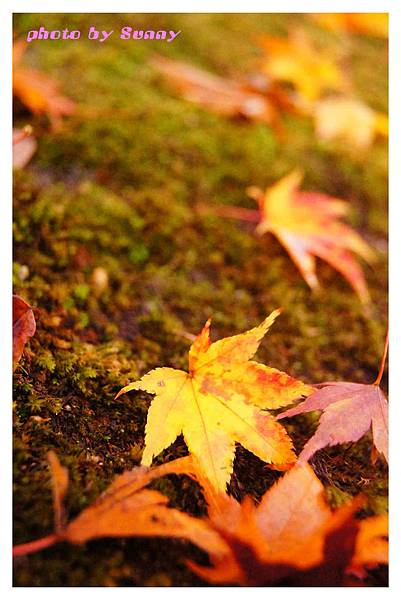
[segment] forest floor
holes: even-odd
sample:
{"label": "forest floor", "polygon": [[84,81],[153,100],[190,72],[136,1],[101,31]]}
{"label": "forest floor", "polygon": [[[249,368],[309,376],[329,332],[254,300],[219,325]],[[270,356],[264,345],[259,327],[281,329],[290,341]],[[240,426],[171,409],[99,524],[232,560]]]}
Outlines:
{"label": "forest floor", "polygon": [[[48,29],[96,27],[117,30],[125,24],[147,29],[180,29],[183,33],[172,44],[138,43],[111,38],[107,43],[47,41],[30,44],[23,62],[60,81],[64,92],[79,107],[58,132],[51,132],[45,118],[33,117],[16,105],[15,125],[33,124],[39,148],[28,167],[14,172],[14,290],[33,306],[38,327],[16,371],[14,385],[14,543],[23,543],[51,533],[53,520],[50,477],[45,455],[52,448],[69,471],[71,482],[66,501],[71,518],[103,492],[115,475],[140,463],[150,395],[135,392],[113,400],[120,388],[158,365],[186,369],[190,336],[198,333],[209,316],[213,316],[212,337],[216,339],[244,331],[260,323],[275,307],[285,308],[261,345],[257,359],[308,382],[345,380],[370,384],[376,377],[387,327],[387,146],[380,139],[366,153],[353,153],[342,145],[317,140],[310,120],[285,114],[282,139],[264,124],[224,119],[180,98],[147,63],[151,54],[157,51],[227,77],[240,78],[253,71],[259,52],[254,36],[261,33],[283,35],[292,26],[301,26],[317,41],[336,54],[342,43],[338,35],[323,30],[302,15],[59,15],[42,16]],[[295,168],[305,172],[304,189],[320,191],[351,202],[351,223],[378,254],[375,268],[364,266],[373,306],[369,316],[347,282],[321,260],[316,267],[322,290],[313,295],[282,247],[270,234],[256,239],[251,225],[195,212],[197,202],[255,207],[244,191],[250,185],[266,187]],[[15,586],[205,586],[184,564],[186,557],[205,562],[205,554],[180,540],[138,539],[95,540],[82,547],[64,544],[15,560]],[[368,435],[359,442],[319,451],[311,461],[334,507],[361,491],[367,495],[367,514],[379,514],[387,510],[387,467],[380,461],[370,464],[371,440]],[[354,35],[346,40],[343,60],[357,96],[377,111],[387,110],[386,44],[382,40]],[[281,474],[238,447],[230,491],[237,499],[249,494],[258,499]],[[170,498],[172,505],[199,516],[206,508],[199,487],[185,476],[170,476],[153,484]],[[298,451],[315,430],[319,414],[312,413],[284,421]],[[38,26],[38,14],[15,16],[16,38]],[[180,438],[155,461],[159,463],[187,454],[185,442]],[[369,585],[386,585],[385,568],[372,572]]]}

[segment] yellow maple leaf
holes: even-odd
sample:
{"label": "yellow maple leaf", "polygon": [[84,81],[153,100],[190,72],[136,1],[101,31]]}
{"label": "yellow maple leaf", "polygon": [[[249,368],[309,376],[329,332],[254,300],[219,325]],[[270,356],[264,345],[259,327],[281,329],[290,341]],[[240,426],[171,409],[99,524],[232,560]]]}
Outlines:
{"label": "yellow maple leaf", "polygon": [[360,101],[347,98],[337,97],[333,98],[328,98],[316,103],[313,112],[315,120],[315,127],[317,135],[320,139],[325,140],[340,139],[359,149],[364,149],[369,147],[377,134],[387,138],[388,132],[388,119],[386,115],[375,111]]}
{"label": "yellow maple leaf", "polygon": [[276,468],[283,469],[294,463],[296,457],[292,450],[291,441],[283,427],[268,413],[260,409],[274,409],[288,404],[301,395],[309,395],[314,388],[291,377],[285,373],[250,360],[257,350],[263,337],[281,311],[276,309],[258,326],[242,334],[230,337],[211,343],[209,335],[210,319],[191,346],[189,353],[189,372],[168,368],[156,368],[145,375],[139,380],[124,387],[117,396],[132,390],[142,390],[155,395],[148,412],[145,442],[142,464],[150,465],[153,458],[172,443],[182,433],[190,452],[198,460],[199,465],[216,489],[224,491],[232,473],[236,442]]}
{"label": "yellow maple leaf", "polygon": [[320,193],[302,192],[299,189],[303,176],[300,171],[296,170],[280,180],[263,192],[259,188],[253,187],[248,188],[248,194],[258,202],[260,211],[259,223],[255,231],[260,235],[269,232],[275,235],[288,252],[309,286],[313,289],[319,287],[315,269],[315,257],[319,257],[328,263],[345,277],[363,302],[369,302],[369,295],[362,270],[352,253],[359,255],[369,262],[374,261],[374,253],[359,235],[345,223],[340,222],[338,218],[347,214],[348,206],[346,202]]}
{"label": "yellow maple leaf", "polygon": [[264,59],[263,68],[267,75],[276,81],[291,83],[304,101],[309,102],[317,100],[325,90],[343,90],[345,86],[345,81],[339,68],[332,59],[313,46],[307,37],[301,32],[297,31],[288,38],[271,37],[265,36],[260,39],[260,43],[266,54]]}

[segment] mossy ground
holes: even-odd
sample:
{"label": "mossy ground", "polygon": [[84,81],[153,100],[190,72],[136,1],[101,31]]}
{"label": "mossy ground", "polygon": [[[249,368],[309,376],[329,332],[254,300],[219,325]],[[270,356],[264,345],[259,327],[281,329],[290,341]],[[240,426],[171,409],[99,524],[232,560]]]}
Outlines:
{"label": "mossy ground", "polygon": [[[185,367],[190,334],[196,334],[209,316],[213,316],[213,337],[218,338],[241,332],[260,322],[273,309],[281,305],[285,310],[262,343],[258,359],[307,381],[344,380],[369,383],[375,378],[385,335],[387,315],[387,273],[386,250],[387,212],[386,143],[378,140],[368,152],[356,155],[340,144],[317,142],[309,119],[284,116],[286,136],[280,140],[266,125],[225,120],[179,98],[146,63],[153,51],[191,62],[223,76],[242,77],[253,71],[259,53],[254,40],[258,33],[285,34],[289,27],[302,25],[315,40],[340,60],[358,96],[376,110],[387,110],[386,46],[383,41],[359,36],[346,38],[321,30],[302,15],[43,15],[39,21],[49,29],[96,27],[116,31],[123,25],[183,31],[174,43],[163,45],[118,40],[117,36],[100,45],[86,40],[31,43],[24,62],[58,79],[79,108],[58,133],[51,132],[45,119],[33,118],[18,107],[15,114],[17,125],[33,124],[39,143],[38,152],[24,172],[15,172],[14,290],[34,306],[38,327],[15,374],[14,503],[15,543],[22,543],[50,533],[52,526],[51,488],[45,453],[53,448],[70,471],[71,483],[66,504],[72,517],[96,498],[117,473],[140,462],[149,395],[135,394],[112,399],[123,385],[156,366]],[[345,281],[329,267],[319,261],[320,294],[312,294],[280,245],[270,235],[256,240],[249,225],[195,213],[196,201],[253,206],[244,191],[248,185],[267,186],[297,166],[305,172],[305,187],[352,201],[352,224],[377,251],[378,264],[365,270],[373,301],[369,317]],[[205,585],[184,566],[184,558],[205,558],[195,547],[172,540],[123,539],[94,541],[83,547],[63,545],[15,561],[15,586],[72,586]],[[334,505],[361,491],[367,493],[369,513],[386,511],[388,473],[380,461],[373,467],[369,461],[370,439],[320,452],[312,461]],[[249,493],[258,498],[279,475],[239,448],[230,490],[239,498]],[[199,488],[184,477],[172,476],[156,483],[177,507],[200,515],[205,509]],[[298,449],[316,428],[317,414],[285,421]],[[16,36],[39,26],[38,15],[15,16]],[[185,443],[180,439],[157,459],[159,463],[186,454]],[[385,585],[385,572],[374,573],[370,585]],[[94,271],[100,267],[108,273],[108,285],[100,283]]]}

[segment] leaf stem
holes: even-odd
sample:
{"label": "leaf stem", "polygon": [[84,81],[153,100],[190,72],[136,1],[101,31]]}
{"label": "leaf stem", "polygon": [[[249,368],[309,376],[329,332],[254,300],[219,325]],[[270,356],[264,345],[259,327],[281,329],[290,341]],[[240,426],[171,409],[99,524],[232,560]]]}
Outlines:
{"label": "leaf stem", "polygon": [[387,331],[386,336],[383,353],[382,357],[378,374],[376,380],[374,381],[374,385],[379,386],[382,378],[386,361],[389,342],[389,329],[387,326]]}
{"label": "leaf stem", "polygon": [[214,206],[204,203],[198,203],[197,206],[198,211],[202,214],[211,214],[217,216],[232,218],[253,222],[258,222],[260,219],[260,214],[258,210],[244,208],[235,206],[227,205],[214,205]]}
{"label": "leaf stem", "polygon": [[58,534],[54,533],[49,535],[27,543],[17,545],[13,547],[13,556],[20,556],[36,552],[53,545],[62,539]]}

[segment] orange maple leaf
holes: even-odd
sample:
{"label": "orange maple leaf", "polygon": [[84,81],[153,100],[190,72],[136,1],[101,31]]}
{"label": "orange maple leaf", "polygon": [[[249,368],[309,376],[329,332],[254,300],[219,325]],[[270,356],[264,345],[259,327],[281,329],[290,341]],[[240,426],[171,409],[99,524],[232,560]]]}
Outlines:
{"label": "orange maple leaf", "polygon": [[262,65],[263,71],[273,80],[292,84],[302,100],[308,103],[317,100],[325,90],[343,90],[347,87],[342,73],[334,61],[320,50],[314,47],[302,31],[298,30],[292,33],[288,38],[264,36],[260,38],[260,44],[265,51],[265,55]]}
{"label": "orange maple leaf", "polygon": [[210,526],[218,532],[227,545],[226,552],[215,553],[212,546],[208,552],[213,567],[205,567],[188,560],[189,566],[196,574],[212,583],[238,583],[242,585],[272,585],[281,581],[288,585],[319,586],[326,585],[337,586],[342,584],[349,569],[363,576],[363,566],[375,566],[388,561],[387,552],[388,543],[382,538],[388,533],[384,519],[379,522],[359,521],[353,517],[364,501],[361,496],[333,512],[325,502],[324,487],[308,463],[294,467],[266,492],[258,506],[248,497],[240,504],[228,496],[220,496],[217,500],[210,497],[210,486],[205,498],[219,509],[209,509]]}
{"label": "orange maple leaf", "polygon": [[23,104],[34,114],[44,114],[48,116],[54,129],[60,128],[61,122],[61,118],[72,114],[75,109],[75,103],[60,93],[58,84],[51,78],[35,70],[21,67],[20,64],[22,57],[26,50],[26,44],[20,41],[13,44],[13,94],[18,97]]}
{"label": "orange maple leaf", "polygon": [[280,312],[276,310],[258,326],[242,334],[227,338],[211,343],[209,335],[210,322],[209,320],[193,343],[189,352],[189,373],[171,368],[156,368],[145,375],[139,380],[124,387],[116,397],[133,390],[142,390],[155,395],[148,412],[144,450],[142,464],[150,465],[153,458],[170,445],[182,433],[189,450],[199,462],[201,468],[216,488],[224,492],[231,477],[236,441],[266,462],[280,469],[286,468],[297,459],[292,450],[292,443],[286,432],[269,413],[261,409],[274,409],[289,403],[294,399],[312,392],[312,388],[282,372],[250,360],[257,350],[261,340]]}
{"label": "orange maple leaf", "polygon": [[153,536],[183,538],[197,544],[202,548],[211,545],[219,555],[225,550],[224,544],[204,520],[192,517],[181,511],[167,506],[169,499],[158,491],[146,489],[145,486],[155,479],[171,473],[192,475],[194,469],[191,457],[185,457],[153,468],[137,467],[116,477],[112,483],[94,503],[84,510],[71,522],[67,525],[61,535],[62,539],[71,543],[83,543],[89,540],[101,537],[144,537]]}
{"label": "orange maple leaf", "polygon": [[144,488],[153,480],[171,473],[188,475],[194,477],[195,469],[191,457],[182,458],[153,468],[137,467],[118,476],[93,504],[86,508],[71,522],[61,526],[59,516],[64,513],[63,501],[68,485],[68,472],[60,463],[55,453],[50,451],[48,459],[52,475],[52,483],[56,525],[55,532],[43,538],[14,546],[12,555],[20,556],[39,551],[60,542],[80,544],[99,537],[115,537],[150,536],[182,538],[197,544],[200,548],[213,548],[213,552],[220,556],[227,551],[226,545],[219,535],[213,530],[205,520],[192,517],[185,513],[167,506],[169,499],[159,492]]}

